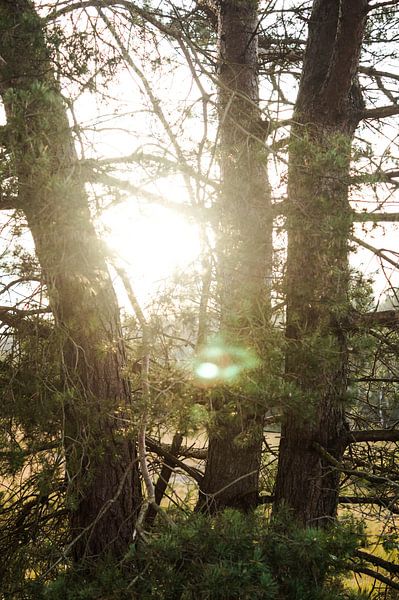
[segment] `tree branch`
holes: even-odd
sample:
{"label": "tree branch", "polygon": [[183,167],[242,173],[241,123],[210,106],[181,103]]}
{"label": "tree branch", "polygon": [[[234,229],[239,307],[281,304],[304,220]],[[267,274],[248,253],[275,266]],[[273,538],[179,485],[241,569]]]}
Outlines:
{"label": "tree branch", "polygon": [[375,223],[384,222],[399,222],[399,213],[385,213],[377,212],[371,213],[363,212],[359,213],[354,211],[352,214],[352,218],[354,222],[371,222]]}
{"label": "tree branch", "polygon": [[382,377],[364,376],[366,377],[353,378],[349,381],[357,383],[361,382],[366,382],[395,383],[399,383],[399,378],[391,377]]}
{"label": "tree branch", "polygon": [[373,10],[385,7],[398,5],[399,1],[399,0],[386,0],[386,1],[374,4],[369,4],[368,9],[369,12]]}
{"label": "tree branch", "polygon": [[[170,480],[173,470],[173,466],[169,465],[166,460],[163,464],[155,486],[155,503],[160,506]],[[171,453],[175,455],[179,452],[183,438],[182,434],[179,432],[175,432],[171,446]],[[154,506],[150,506],[146,518],[146,523],[152,525],[158,512]]]}
{"label": "tree branch", "polygon": [[199,484],[201,484],[203,477],[202,473],[198,470],[185,464],[184,462],[180,460],[170,452],[162,445],[156,442],[152,437],[146,436],[146,444],[149,450],[154,453],[165,458],[172,467],[177,467],[185,472],[191,477]]}
{"label": "tree branch", "polygon": [[367,505],[372,504],[388,510],[393,514],[399,514],[399,506],[395,502],[397,501],[397,497],[387,498],[382,498],[375,496],[339,496],[339,504]]}
{"label": "tree branch", "polygon": [[322,446],[318,442],[313,442],[313,447],[319,454],[322,458],[337,470],[351,477],[360,478],[375,484],[381,484],[388,485],[396,489],[399,489],[399,485],[397,482],[393,481],[388,478],[372,474],[364,471],[360,471],[353,469],[349,469],[347,468],[333,456]]}
{"label": "tree branch", "polygon": [[26,310],[17,309],[16,307],[0,306],[0,323],[13,328],[18,331],[28,333],[32,332],[36,334],[38,333],[43,337],[47,337],[50,331],[50,325],[47,327],[43,321],[37,323],[29,319],[28,317],[37,316],[44,314],[51,314],[52,311],[48,308],[44,309]]}
{"label": "tree branch", "polygon": [[139,198],[142,198],[151,204],[157,205],[194,219],[211,219],[212,209],[207,209],[202,207],[192,206],[185,204],[168,202],[163,196],[136,186],[129,181],[120,179],[103,172],[98,172],[94,171],[87,171],[85,175],[85,180],[94,183],[98,183],[111,188],[119,189]]}
{"label": "tree branch", "polygon": [[394,589],[399,590],[399,583],[394,582],[389,578],[379,573],[368,568],[355,565],[349,567],[351,571],[361,574],[364,574],[373,578],[381,582]]}
{"label": "tree branch", "polygon": [[350,239],[360,245],[367,249],[383,260],[384,260],[392,265],[396,268],[399,268],[399,262],[395,261],[386,255],[382,249],[378,249],[370,245],[366,242],[354,236],[350,236]]}
{"label": "tree branch", "polygon": [[369,313],[359,314],[352,315],[351,319],[352,323],[357,327],[366,327],[364,326],[373,327],[373,326],[388,327],[396,330],[399,326],[399,310],[393,310],[375,311]]}
{"label": "tree branch", "polygon": [[394,442],[399,441],[399,430],[395,429],[390,429],[386,430],[355,430],[348,432],[347,437],[347,444],[367,442],[383,442],[381,441]]}
{"label": "tree branch", "polygon": [[378,556],[370,554],[360,550],[355,551],[356,556],[371,563],[376,566],[382,567],[390,573],[399,574],[399,565],[390,561],[388,561]]}
{"label": "tree branch", "polygon": [[385,71],[381,71],[373,68],[374,67],[366,67],[362,66],[358,69],[360,73],[365,74],[372,76],[386,78],[394,79],[395,80],[399,80],[399,76],[398,74]]}
{"label": "tree branch", "polygon": [[48,21],[52,21],[57,19],[79,9],[91,8],[103,9],[121,7],[125,8],[129,14],[134,14],[138,15],[155,27],[163,33],[174,38],[179,37],[180,33],[175,27],[164,24],[149,11],[139,7],[130,0],[78,0],[77,2],[73,2],[59,9],[55,9],[49,13],[46,19]]}
{"label": "tree branch", "polygon": [[[399,507],[395,503],[397,497],[390,498],[386,499],[380,498],[376,496],[339,496],[338,502],[341,504],[368,505],[372,504],[384,508],[388,510],[393,514],[399,514]],[[260,495],[258,498],[258,505],[271,504],[274,502],[274,495]]]}
{"label": "tree branch", "polygon": [[388,117],[393,116],[399,114],[399,105],[395,104],[396,105],[391,105],[379,107],[371,109],[366,109],[363,113],[361,118],[364,120],[369,119],[379,119]]}
{"label": "tree branch", "polygon": [[86,163],[90,167],[113,165],[117,164],[142,163],[154,163],[158,165],[166,167],[169,170],[186,174],[197,181],[204,183],[219,191],[220,187],[219,183],[200,173],[195,169],[186,163],[181,163],[156,154],[147,153],[140,150],[124,156],[106,159],[92,160],[82,161],[81,163],[84,169]]}

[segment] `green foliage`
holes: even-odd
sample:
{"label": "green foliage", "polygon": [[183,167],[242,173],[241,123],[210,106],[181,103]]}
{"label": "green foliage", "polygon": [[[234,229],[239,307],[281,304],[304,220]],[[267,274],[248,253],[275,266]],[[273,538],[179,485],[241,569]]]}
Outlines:
{"label": "green foliage", "polygon": [[383,549],[387,552],[398,551],[399,551],[399,536],[397,532],[395,531],[390,531],[382,536],[381,540]]}
{"label": "green foliage", "polygon": [[305,132],[302,137],[294,138],[290,143],[291,151],[298,157],[302,157],[303,162],[302,166],[305,174],[313,177],[324,176],[328,173],[337,172],[342,176],[342,172],[346,172],[348,167],[349,158],[351,150],[351,141],[350,137],[338,132],[332,132],[327,136],[324,131],[322,136],[313,132]]}
{"label": "green foliage", "polygon": [[152,600],[339,600],[362,597],[344,590],[340,577],[348,570],[347,561],[359,542],[360,528],[351,521],[332,526],[328,531],[298,528],[287,514],[269,525],[262,514],[245,515],[237,511],[227,510],[215,517],[197,514],[186,520],[159,528],[146,544],[132,546],[129,556],[120,565],[104,564],[94,573],[69,572],[39,591],[35,588],[35,600],[131,600],[135,599]]}

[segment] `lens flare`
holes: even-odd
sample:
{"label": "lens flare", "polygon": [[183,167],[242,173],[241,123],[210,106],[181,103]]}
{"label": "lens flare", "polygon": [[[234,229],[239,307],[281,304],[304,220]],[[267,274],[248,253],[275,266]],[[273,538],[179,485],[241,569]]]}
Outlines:
{"label": "lens flare", "polygon": [[196,368],[196,375],[202,379],[214,379],[218,377],[220,369],[215,363],[209,362],[203,362],[198,364]]}
{"label": "lens flare", "polygon": [[228,383],[232,383],[241,375],[243,371],[255,368],[259,364],[259,360],[252,350],[246,347],[233,345],[226,343],[220,338],[215,338],[200,350],[194,359],[193,364],[193,369],[195,376],[199,382],[205,384]]}

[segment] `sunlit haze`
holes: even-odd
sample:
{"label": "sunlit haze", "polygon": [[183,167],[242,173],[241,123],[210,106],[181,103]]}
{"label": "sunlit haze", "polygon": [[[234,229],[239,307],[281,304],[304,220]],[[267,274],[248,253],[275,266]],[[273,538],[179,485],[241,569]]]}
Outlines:
{"label": "sunlit haze", "polygon": [[150,206],[138,209],[134,204],[132,199],[132,205],[126,204],[110,209],[104,214],[102,221],[106,228],[105,241],[114,254],[117,261],[127,272],[131,279],[133,287],[139,299],[144,302],[149,301],[159,287],[178,270],[189,269],[198,257],[200,252],[200,242],[198,228],[186,219],[175,212],[161,207]]}

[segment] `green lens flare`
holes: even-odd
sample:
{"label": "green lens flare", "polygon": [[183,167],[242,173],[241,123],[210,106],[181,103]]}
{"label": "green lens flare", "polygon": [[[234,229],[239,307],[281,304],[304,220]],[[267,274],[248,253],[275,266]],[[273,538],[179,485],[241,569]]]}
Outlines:
{"label": "green lens flare", "polygon": [[235,381],[241,373],[246,370],[255,368],[259,363],[258,358],[251,349],[240,346],[228,344],[218,338],[209,342],[195,357],[193,363],[193,370],[196,377],[204,383],[226,383]]}

